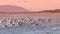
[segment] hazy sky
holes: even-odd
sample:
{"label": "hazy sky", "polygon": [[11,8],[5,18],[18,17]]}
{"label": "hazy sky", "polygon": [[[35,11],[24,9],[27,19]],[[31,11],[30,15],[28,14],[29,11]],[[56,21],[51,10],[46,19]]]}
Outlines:
{"label": "hazy sky", "polygon": [[0,0],[0,5],[14,5],[26,8],[26,9],[35,10],[39,10],[52,9],[59,9],[60,7],[60,0]]}

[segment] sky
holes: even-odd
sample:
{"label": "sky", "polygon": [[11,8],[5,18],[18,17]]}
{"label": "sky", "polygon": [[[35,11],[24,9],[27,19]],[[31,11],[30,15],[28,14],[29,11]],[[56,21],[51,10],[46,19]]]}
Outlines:
{"label": "sky", "polygon": [[34,11],[45,10],[47,10],[50,9],[48,10],[53,9],[60,9],[60,0],[0,0],[0,5],[12,5],[21,7]]}

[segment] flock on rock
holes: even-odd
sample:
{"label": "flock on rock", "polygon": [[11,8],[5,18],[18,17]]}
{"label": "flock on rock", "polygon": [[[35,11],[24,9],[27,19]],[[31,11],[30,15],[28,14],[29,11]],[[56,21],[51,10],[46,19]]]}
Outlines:
{"label": "flock on rock", "polygon": [[11,18],[5,17],[7,18],[1,18],[0,23],[0,27],[3,27],[1,26],[9,28],[7,27],[15,27],[26,26],[24,25],[29,26],[28,24],[30,24],[31,27],[33,25],[38,26],[43,26],[52,25],[51,21],[52,23],[52,19],[50,18],[46,19],[40,18],[35,19],[27,17],[25,17],[19,18],[21,17],[15,18]]}

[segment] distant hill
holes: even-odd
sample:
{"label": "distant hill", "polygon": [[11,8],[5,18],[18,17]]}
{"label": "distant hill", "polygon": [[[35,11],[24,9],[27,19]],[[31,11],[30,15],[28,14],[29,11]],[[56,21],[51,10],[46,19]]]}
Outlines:
{"label": "distant hill", "polygon": [[29,12],[29,10],[25,9],[26,8],[16,6],[6,5],[0,5],[0,12]]}
{"label": "distant hill", "polygon": [[28,10],[22,7],[15,6],[9,5],[0,5],[0,13],[3,12],[18,12],[16,13],[22,12],[26,13],[26,12],[30,13],[28,12],[33,13],[60,13],[60,9],[51,10],[47,10],[39,11],[34,11]]}
{"label": "distant hill", "polygon": [[57,9],[53,10],[47,10],[39,11],[39,13],[60,13],[60,9]]}

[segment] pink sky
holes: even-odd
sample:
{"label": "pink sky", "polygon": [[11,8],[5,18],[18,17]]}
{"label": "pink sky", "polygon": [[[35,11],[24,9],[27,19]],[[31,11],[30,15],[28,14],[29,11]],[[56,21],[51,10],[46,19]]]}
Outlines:
{"label": "pink sky", "polygon": [[35,10],[33,11],[38,10],[39,10],[52,9],[59,9],[60,7],[60,0],[0,0],[0,5],[14,5],[26,8],[26,9]]}

